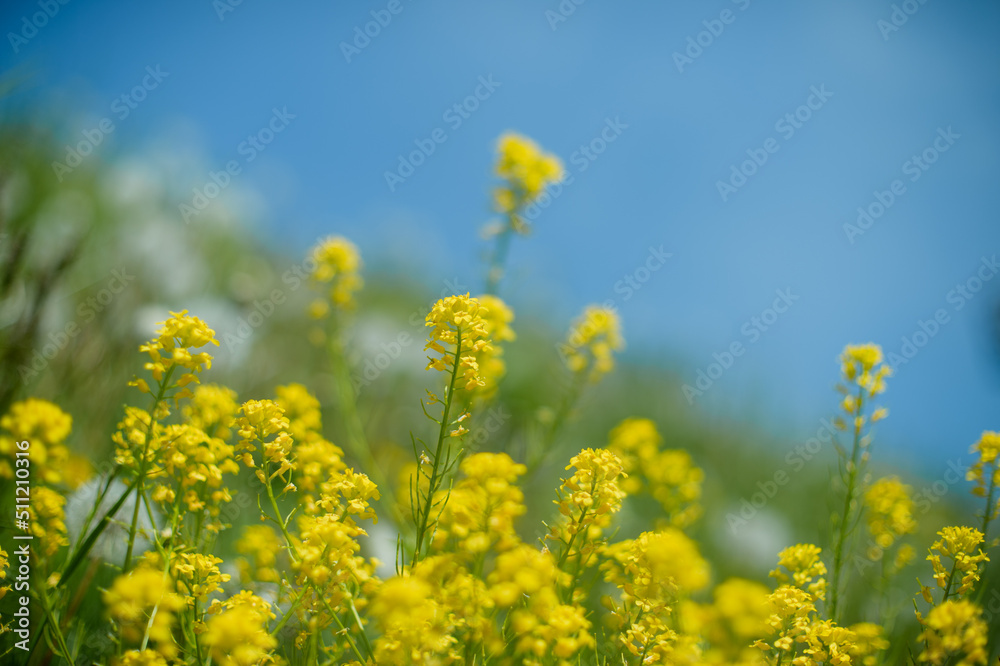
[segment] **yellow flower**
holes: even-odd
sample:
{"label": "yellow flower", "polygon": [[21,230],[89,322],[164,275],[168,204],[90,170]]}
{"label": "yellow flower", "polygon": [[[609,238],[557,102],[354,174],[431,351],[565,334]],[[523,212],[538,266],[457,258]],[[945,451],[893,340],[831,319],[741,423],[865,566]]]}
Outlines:
{"label": "yellow flower", "polygon": [[[289,422],[282,409],[276,402],[268,400],[249,400],[242,405],[236,423],[240,441],[236,448],[237,452],[243,451],[242,460],[249,467],[253,468],[258,466],[251,452],[260,452],[261,465],[265,468],[257,470],[258,479],[267,484],[277,477],[284,477],[285,473],[295,469],[291,450],[294,442],[288,432]],[[269,470],[266,475],[264,469]]]}
{"label": "yellow flower", "polygon": [[488,577],[490,595],[498,607],[505,608],[512,607],[526,597],[532,597],[544,589],[553,589],[559,577],[555,559],[547,549],[542,551],[526,544],[520,544],[498,555],[496,559],[494,569]]}
{"label": "yellow flower", "polygon": [[174,555],[171,564],[171,572],[177,584],[177,590],[183,594],[189,607],[193,607],[196,600],[202,603],[206,602],[210,594],[223,591],[220,584],[230,580],[230,575],[220,573],[218,565],[222,563],[222,559],[215,556],[196,553],[182,553]]}
{"label": "yellow flower", "polygon": [[64,509],[66,498],[61,494],[47,487],[37,486],[32,490],[29,508],[31,515],[31,533],[40,540],[40,551],[47,557],[51,557],[63,546],[69,545],[66,527]]}
{"label": "yellow flower", "polygon": [[709,581],[709,567],[693,541],[676,528],[669,527],[657,532],[645,532],[635,539],[620,542],[608,547],[605,551],[607,561],[602,565],[607,580],[614,583],[622,590],[624,599],[635,604],[646,612],[661,612],[674,605],[680,597],[689,595],[707,586]]}
{"label": "yellow flower", "polygon": [[977,443],[972,446],[970,452],[978,454],[978,458],[969,469],[966,476],[967,480],[975,481],[976,484],[972,491],[975,496],[987,499],[986,515],[985,520],[989,522],[1000,516],[1000,433],[992,431],[985,431]]}
{"label": "yellow flower", "polygon": [[563,481],[556,504],[567,520],[554,528],[556,536],[565,543],[569,543],[577,534],[587,531],[591,526],[604,527],[609,523],[611,515],[618,511],[625,496],[619,485],[620,480],[624,478],[621,462],[617,455],[606,449],[588,449],[573,457],[566,469],[576,468],[574,474]]}
{"label": "yellow flower", "polygon": [[458,386],[469,390],[486,385],[476,358],[478,354],[492,349],[485,316],[486,312],[479,300],[466,296],[449,296],[437,301],[426,318],[426,325],[431,328],[425,350],[430,350],[440,356],[429,356],[428,369],[435,369],[444,372],[451,372],[456,365],[457,358]]}
{"label": "yellow flower", "polygon": [[624,345],[619,318],[615,309],[592,305],[587,307],[582,315],[574,321],[566,341],[558,348],[570,372],[584,377],[591,382],[595,382],[614,368],[614,353],[622,350]]}
{"label": "yellow flower", "polygon": [[647,492],[660,503],[666,517],[665,523],[683,528],[693,523],[702,514],[699,503],[704,472],[695,465],[687,452],[679,449],[660,450],[662,438],[651,420],[639,418],[627,418],[610,432],[608,449],[620,456],[627,478],[621,483],[623,490],[632,495]]}
{"label": "yellow flower", "polygon": [[29,398],[12,404],[8,413],[0,419],[0,429],[7,432],[0,434],[0,478],[13,478],[16,453],[21,450],[16,444],[27,440],[33,476],[46,483],[54,485],[63,482],[65,466],[69,458],[69,452],[63,443],[71,432],[72,418],[53,403],[35,398]]}
{"label": "yellow flower", "polygon": [[[941,538],[933,543],[927,558],[932,564],[934,571],[934,577],[939,587],[945,590],[946,595],[951,594],[966,595],[980,579],[979,565],[983,562],[990,562],[989,557],[978,547],[983,541],[983,535],[979,530],[968,527],[948,526],[937,533]],[[951,563],[942,563],[942,557],[947,558]],[[957,589],[952,586],[958,584]]]}
{"label": "yellow flower", "polygon": [[503,356],[503,343],[516,339],[516,335],[510,325],[514,318],[514,312],[498,297],[488,294],[476,297],[481,306],[479,311],[483,319],[486,334],[491,344],[475,354],[475,359],[485,385],[473,387],[474,395],[486,399],[491,398],[496,392],[498,384],[506,373],[506,366]]}
{"label": "yellow flower", "polygon": [[467,476],[452,488],[435,533],[434,544],[438,550],[443,550],[450,540],[454,543],[453,552],[477,556],[491,549],[503,552],[519,542],[514,526],[514,520],[525,513],[524,496],[516,484],[518,477],[526,472],[526,466],[514,462],[506,453],[477,453],[465,459],[461,465],[461,471]]}
{"label": "yellow flower", "polygon": [[278,555],[283,547],[282,540],[276,530],[268,525],[249,525],[244,527],[240,539],[235,543],[237,552],[245,556],[237,559],[237,565],[239,569],[241,581],[246,584],[252,581],[271,583],[276,583],[280,580],[276,567]]}
{"label": "yellow flower", "polygon": [[[815,599],[821,600],[825,597],[827,568],[820,558],[821,550],[818,546],[810,544],[801,544],[784,549],[779,555],[778,567],[768,574],[777,580],[779,584],[786,584],[790,582],[794,586],[807,592]],[[784,567],[788,572],[781,571],[780,567]]]}
{"label": "yellow flower", "polygon": [[940,666],[946,664],[953,666],[974,666],[986,664],[987,624],[982,618],[982,609],[972,602],[965,600],[948,600],[931,610],[922,622],[924,628],[917,640],[925,643],[925,648],[918,657],[919,662]]}
{"label": "yellow flower", "polygon": [[[168,374],[179,368],[184,373],[178,377],[171,377],[170,388],[177,387],[183,389],[174,396],[176,400],[194,395],[186,387],[192,383],[198,383],[197,374],[203,370],[211,367],[211,356],[206,352],[191,352],[208,344],[219,345],[214,332],[198,317],[188,315],[186,309],[178,313],[170,312],[171,317],[159,324],[160,328],[153,339],[140,347],[140,351],[148,354],[150,359],[144,366],[157,382],[163,382]],[[145,392],[150,392],[148,385],[140,379],[135,379],[130,384],[138,387]]]}
{"label": "yellow flower", "polygon": [[203,641],[208,648],[214,663],[224,666],[254,666],[272,661],[271,653],[277,646],[277,640],[268,633],[266,626],[268,617],[250,605],[240,604],[216,614],[207,621]]}
{"label": "yellow flower", "polygon": [[714,602],[710,604],[699,604],[688,602],[682,606],[681,625],[688,634],[703,635],[709,646],[704,655],[705,662],[713,664],[751,663],[758,657],[749,645],[754,641],[766,635],[768,626],[766,622],[770,609],[768,599],[770,592],[767,587],[757,582],[736,578],[730,578],[717,586],[713,592]]}
{"label": "yellow flower", "polygon": [[188,422],[193,426],[203,431],[213,438],[228,439],[232,427],[235,421],[235,416],[239,408],[237,401],[237,394],[229,388],[214,384],[198,386],[194,391],[189,404],[185,405],[183,413]]}
{"label": "yellow flower", "polygon": [[323,318],[330,312],[330,306],[339,309],[352,309],[355,305],[354,294],[363,287],[363,281],[359,274],[362,266],[360,254],[356,246],[344,237],[332,236],[321,240],[310,252],[317,266],[310,275],[313,286],[323,292],[323,299],[314,303],[309,312],[315,318]]}
{"label": "yellow flower", "polygon": [[111,588],[103,592],[103,598],[109,614],[118,624],[122,637],[128,642],[139,643],[145,635],[155,644],[155,649],[168,660],[173,658],[179,653],[173,638],[174,614],[185,607],[184,600],[174,592],[172,582],[166,573],[147,566],[142,566],[116,578]]}
{"label": "yellow flower", "polygon": [[[864,503],[867,509],[868,528],[879,549],[885,550],[891,547],[897,539],[916,530],[916,523],[913,517],[914,503],[910,496],[911,488],[902,483],[898,477],[886,477],[877,481],[868,488],[864,496]],[[880,552],[876,560],[881,558]]]}
{"label": "yellow flower", "polygon": [[168,666],[168,662],[160,653],[150,649],[143,650],[130,650],[125,652],[118,663],[119,666]]}
{"label": "yellow flower", "polygon": [[521,209],[535,201],[547,186],[561,180],[564,174],[562,163],[555,155],[545,153],[530,139],[514,133],[505,133],[498,142],[498,156],[495,168],[497,176],[505,182],[496,188],[493,195],[495,209],[508,217],[509,229],[519,233],[527,233],[529,229],[519,214]]}
{"label": "yellow flower", "polygon": [[374,642],[376,663],[401,664],[435,663],[434,657],[445,653],[454,641],[449,635],[444,611],[437,602],[431,584],[418,575],[408,574],[393,577],[385,582],[370,605],[370,615],[374,617],[383,634]]}

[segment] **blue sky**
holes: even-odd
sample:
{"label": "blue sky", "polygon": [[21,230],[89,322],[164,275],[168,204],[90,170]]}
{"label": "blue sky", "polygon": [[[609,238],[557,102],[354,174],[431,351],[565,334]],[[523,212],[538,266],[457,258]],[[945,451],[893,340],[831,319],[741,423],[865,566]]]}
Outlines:
{"label": "blue sky", "polygon": [[[31,38],[11,39],[40,8],[37,2],[6,2],[0,14],[2,65],[30,72],[32,85],[19,99],[49,99],[55,90],[71,102],[82,131],[109,114],[114,99],[142,82],[148,65],[169,75],[122,121],[102,151],[128,153],[180,132],[199,149],[205,170],[190,175],[192,188],[233,159],[241,160],[240,185],[260,191],[263,233],[299,253],[322,233],[344,233],[357,241],[371,264],[412,264],[431,285],[457,276],[476,289],[481,281],[479,229],[487,220],[494,140],[508,128],[529,135],[563,158],[573,179],[536,219],[534,235],[515,241],[504,295],[518,308],[546,312],[560,328],[588,302],[614,299],[622,314],[632,358],[655,357],[676,367],[690,383],[736,341],[746,349],[695,403],[706,416],[764,414],[782,427],[809,433],[833,407],[838,353],[847,342],[875,341],[895,353],[937,313],[943,323],[892,381],[886,399],[893,415],[879,428],[884,444],[902,457],[915,451],[930,470],[964,454],[982,430],[999,428],[1000,366],[989,326],[1000,296],[1000,279],[986,281],[969,299],[957,292],[999,253],[998,211],[1000,8],[989,2],[893,2],[694,1],[667,3],[452,2],[283,3],[246,0],[222,14],[213,2],[133,3],[75,1],[64,5]],[[447,139],[392,191],[384,175],[439,127]],[[275,108],[296,116],[251,163],[239,144],[268,124]],[[627,299],[618,282],[644,265],[653,246],[673,255]],[[880,218],[851,240],[844,229],[898,181],[897,193]],[[759,337],[744,333],[775,301],[777,289],[798,297]],[[749,157],[768,157],[741,186],[722,197],[718,186]],[[447,111],[475,93],[481,78],[494,82],[458,126]],[[592,162],[582,153],[610,122],[618,132]],[[374,16],[387,23],[346,57],[345,48]],[[911,161],[926,151],[935,161],[922,168]],[[799,113],[793,133],[785,115]]]}

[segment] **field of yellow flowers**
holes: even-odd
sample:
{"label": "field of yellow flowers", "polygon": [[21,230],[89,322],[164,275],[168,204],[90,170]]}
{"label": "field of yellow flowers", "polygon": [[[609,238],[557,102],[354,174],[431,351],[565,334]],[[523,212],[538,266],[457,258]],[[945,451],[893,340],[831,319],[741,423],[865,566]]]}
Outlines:
{"label": "field of yellow flowers", "polygon": [[[524,137],[509,134],[499,140],[494,203],[501,221],[488,229],[492,246],[485,293],[445,295],[426,315],[426,369],[437,389],[411,397],[423,416],[410,424],[406,465],[377,456],[357,406],[348,345],[364,268],[359,251],[347,238],[329,236],[308,253],[312,327],[300,338],[324,348],[337,390],[333,416],[322,411],[315,387],[286,382],[265,396],[240,395],[211,378],[216,331],[192,311],[172,312],[134,357],[134,374],[119,378],[133,389],[113,434],[114,460],[87,460],[73,447],[73,421],[57,402],[31,396],[14,401],[0,420],[0,476],[15,523],[0,544],[0,658],[5,663],[236,666],[263,664],[668,664],[813,665],[882,664],[985,665],[998,651],[985,602],[1000,503],[1000,433],[987,431],[970,448],[976,459],[967,472],[980,510],[958,523],[935,526],[936,540],[917,543],[918,518],[911,489],[895,476],[875,478],[871,457],[875,424],[889,415],[883,400],[893,378],[877,344],[848,344],[839,359],[837,465],[825,494],[835,507],[825,547],[795,542],[775,553],[769,582],[719,576],[691,532],[700,519],[721,509],[704,502],[705,474],[691,453],[664,440],[655,422],[642,413],[615,414],[611,432],[591,432],[568,459],[554,461],[556,442],[586,393],[612,373],[625,340],[616,310],[594,305],[582,312],[558,348],[565,377],[562,391],[519,436],[485,436],[517,340],[514,311],[498,296],[510,244],[530,230],[522,211],[563,175],[561,162]],[[94,490],[80,529],[67,529],[67,494],[85,482]],[[565,470],[558,486],[526,494],[539,470],[553,462]],[[622,518],[634,501],[653,507],[643,525]],[[395,540],[393,550],[373,546],[375,529]],[[339,420],[344,441],[328,439],[330,418]],[[544,521],[526,525],[527,516],[548,515]],[[846,601],[861,586],[865,599]],[[932,574],[918,581],[918,564]]]}

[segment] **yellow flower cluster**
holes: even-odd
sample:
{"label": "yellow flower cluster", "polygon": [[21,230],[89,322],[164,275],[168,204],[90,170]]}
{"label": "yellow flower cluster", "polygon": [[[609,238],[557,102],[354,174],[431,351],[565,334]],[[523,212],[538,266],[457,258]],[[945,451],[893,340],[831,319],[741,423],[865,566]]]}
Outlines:
{"label": "yellow flower cluster", "polygon": [[239,472],[234,447],[219,437],[211,437],[202,430],[188,423],[166,425],[152,450],[156,453],[155,464],[151,473],[155,488],[152,492],[152,498],[166,507],[170,507],[180,498],[184,503],[190,515],[198,524],[212,532],[219,532],[223,526],[219,518],[222,504],[232,501],[231,491],[224,485],[226,475],[234,475]]}
{"label": "yellow flower cluster", "polygon": [[[237,453],[242,452],[241,459],[248,468],[255,468],[258,479],[263,483],[270,483],[276,478],[281,478],[296,467],[291,456],[293,441],[288,431],[290,422],[277,402],[269,400],[250,400],[243,404],[236,420],[237,432],[240,440],[236,448]],[[259,458],[254,457],[253,453],[259,453]],[[286,490],[295,488],[288,485]]]}
{"label": "yellow flower cluster", "polygon": [[987,502],[984,519],[987,524],[1000,516],[1000,433],[993,431],[985,431],[981,437],[971,448],[972,453],[977,454],[977,458],[967,473],[967,480],[976,482],[972,491],[975,496],[985,498]]}
{"label": "yellow flower cluster", "polygon": [[[219,345],[214,332],[198,317],[187,315],[188,311],[184,310],[178,313],[170,312],[171,317],[159,324],[160,328],[153,339],[140,347],[140,351],[148,354],[149,360],[144,366],[158,383],[168,383],[161,386],[161,394],[170,388],[177,387],[182,390],[173,395],[176,400],[193,395],[187,387],[190,383],[198,383],[197,373],[211,367],[211,356],[206,352],[191,352],[209,344]],[[145,380],[137,378],[130,383],[146,393],[151,393],[149,386]],[[183,373],[178,377],[173,376],[178,369]]]}
{"label": "yellow flower cluster", "polygon": [[755,639],[766,634],[769,609],[768,598],[771,591],[763,584],[738,578],[730,578],[716,586],[713,591],[713,602],[706,604],[689,601],[682,602],[680,609],[680,623],[685,635],[703,636],[706,645],[701,657],[703,664],[748,666],[752,664],[762,664],[760,651],[750,645]]}
{"label": "yellow flower cluster", "polygon": [[312,285],[322,292],[322,297],[314,301],[310,307],[310,315],[318,320],[329,315],[331,308],[345,310],[355,307],[354,294],[364,286],[360,273],[362,263],[359,251],[355,245],[343,237],[333,236],[321,240],[310,252],[316,265],[310,276]]}
{"label": "yellow flower cluster", "polygon": [[[821,550],[818,546],[810,544],[800,544],[787,548],[779,554],[778,567],[769,574],[782,585],[790,584],[799,589],[807,591],[814,599],[821,600],[825,598],[827,568],[820,558]],[[782,571],[780,567],[784,567],[788,571]]]}
{"label": "yellow flower cluster", "polygon": [[13,468],[17,442],[28,441],[30,445],[30,457],[33,475],[47,483],[55,485],[64,482],[64,468],[71,455],[64,443],[71,431],[72,423],[71,417],[54,404],[44,400],[30,398],[13,404],[0,421],[0,443],[0,478],[12,479],[14,475]]}
{"label": "yellow flower cluster", "polygon": [[462,383],[459,387],[470,390],[487,385],[481,374],[482,370],[477,360],[477,355],[492,348],[486,320],[486,309],[479,300],[466,296],[451,296],[438,300],[426,317],[426,326],[432,327],[424,350],[430,350],[440,356],[429,356],[428,368],[450,373],[457,366],[456,382],[460,378]]}
{"label": "yellow flower cluster", "polygon": [[289,421],[288,431],[295,444],[295,468],[293,476],[294,483],[303,493],[304,512],[314,514],[321,510],[317,505],[319,488],[336,473],[344,470],[343,450],[325,438],[322,433],[322,418],[319,400],[303,385],[294,383],[276,388],[276,402]]}
{"label": "yellow flower cluster", "polygon": [[199,385],[194,391],[190,401],[183,409],[183,414],[190,425],[205,432],[208,436],[225,440],[229,438],[239,407],[236,392],[226,387],[213,384]]}
{"label": "yellow flower cluster", "polygon": [[827,569],[821,558],[821,550],[813,544],[799,544],[779,552],[779,566],[770,574],[780,585],[768,598],[770,609],[766,622],[769,638],[756,640],[753,644],[768,658],[803,666],[817,666],[829,664],[874,664],[877,653],[887,647],[879,626],[867,623],[845,628],[833,620],[820,617],[815,603],[824,599],[827,586],[825,577]]}
{"label": "yellow flower cluster", "polygon": [[526,512],[523,493],[516,484],[518,477],[525,473],[526,466],[514,462],[506,453],[477,453],[465,459],[460,466],[465,477],[452,488],[443,510],[433,542],[436,550],[467,554],[473,558],[480,557],[491,549],[497,552],[507,551],[520,541],[514,527],[515,519]]}
{"label": "yellow flower cluster", "polygon": [[276,566],[282,547],[280,536],[269,525],[248,525],[243,528],[241,536],[236,543],[236,551],[245,557],[237,558],[237,566],[240,572],[240,580],[242,585],[249,586],[255,582],[268,583],[277,583],[280,579]]}
{"label": "yellow flower cluster", "polygon": [[[882,349],[877,345],[869,343],[860,345],[848,345],[842,353],[840,359],[841,363],[842,383],[837,386],[838,391],[844,396],[841,405],[844,412],[856,432],[860,432],[865,423],[878,421],[886,417],[888,413],[885,408],[875,408],[870,415],[866,414],[868,401],[886,390],[886,380],[892,373],[891,367],[884,363]],[[838,418],[837,426],[846,427],[844,420]]]}
{"label": "yellow flower cluster", "polygon": [[[889,549],[902,537],[916,531],[917,525],[913,517],[915,504],[911,498],[911,488],[901,482],[898,477],[887,477],[878,480],[868,488],[864,495],[864,504],[867,511],[867,525],[875,545],[868,554],[871,560],[878,561],[883,557],[883,552]],[[910,561],[915,554],[911,546],[902,546],[892,567],[898,569]]]}
{"label": "yellow flower cluster", "polygon": [[933,543],[927,558],[933,566],[935,580],[938,586],[945,591],[945,598],[953,594],[966,595],[980,579],[980,563],[989,562],[989,558],[979,547],[983,542],[983,534],[976,528],[948,526],[937,533],[941,538]]}
{"label": "yellow flower cluster", "polygon": [[[174,585],[167,573],[147,566],[141,566],[116,578],[111,588],[103,593],[104,602],[112,619],[117,623],[121,637],[130,644],[142,643],[144,648],[151,641],[155,652],[168,661],[178,655],[178,649],[173,636],[176,613],[185,607],[184,599],[173,591]],[[138,659],[140,655],[134,655],[132,659]]]}
{"label": "yellow flower cluster", "polygon": [[195,601],[205,604],[212,593],[222,591],[221,584],[230,581],[230,575],[219,572],[219,565],[223,563],[222,559],[215,556],[197,553],[180,553],[175,555],[170,564],[171,573],[177,585],[177,591],[186,601],[189,607],[193,607]]}
{"label": "yellow flower cluster", "polygon": [[571,372],[587,381],[596,382],[614,368],[614,353],[622,350],[624,346],[619,317],[614,309],[601,306],[592,305],[587,307],[581,316],[573,322],[566,342],[559,349],[566,365]]}
{"label": "yellow flower cluster", "polygon": [[554,535],[569,545],[580,533],[585,533],[592,527],[602,528],[608,525],[612,515],[619,510],[625,495],[619,483],[624,477],[621,460],[612,452],[606,449],[585,449],[570,460],[567,470],[575,468],[575,472],[568,478],[563,480],[556,503],[565,520],[555,527]]}
{"label": "yellow flower cluster", "polygon": [[651,419],[627,418],[610,432],[608,449],[618,455],[622,462],[623,470],[627,476],[620,485],[629,496],[645,492],[658,501],[664,512],[667,523],[676,527],[684,528],[694,523],[701,514],[700,501],[704,472],[694,464],[689,453],[681,449],[661,450],[662,438]]}
{"label": "yellow flower cluster", "polygon": [[919,662],[940,666],[985,666],[988,655],[986,650],[988,631],[987,625],[982,616],[982,608],[967,600],[948,600],[932,609],[922,623],[924,628],[917,640],[925,642],[925,648],[918,656]]}
{"label": "yellow flower cluster", "polygon": [[621,606],[609,600],[613,612],[612,625],[619,630],[619,642],[631,654],[640,658],[640,663],[700,663],[701,653],[698,637],[676,632],[671,617],[680,602],[692,593],[708,586],[709,568],[694,542],[675,527],[656,532],[645,532],[635,539],[620,542],[604,549],[605,562],[601,565],[607,581],[615,584],[621,592]]}
{"label": "yellow flower cluster", "polygon": [[255,666],[273,661],[271,653],[277,646],[277,640],[266,631],[268,616],[250,604],[237,604],[216,614],[207,621],[203,640],[214,662],[223,666]]}
{"label": "yellow flower cluster", "polygon": [[529,228],[519,213],[526,206],[534,202],[547,186],[562,179],[564,172],[562,164],[556,156],[543,152],[536,143],[525,137],[514,133],[507,133],[500,138],[498,145],[498,157],[495,168],[496,174],[505,182],[494,190],[494,205],[496,210],[509,218],[509,229],[519,233],[527,233]]}
{"label": "yellow flower cluster", "polygon": [[480,386],[474,387],[474,395],[484,399],[490,399],[495,395],[500,381],[506,373],[506,366],[503,356],[503,343],[515,340],[516,335],[511,326],[515,314],[504,301],[494,295],[487,294],[476,297],[480,304],[479,313],[483,319],[485,332],[490,344],[474,354],[476,362],[480,370],[480,376],[484,383]]}
{"label": "yellow flower cluster", "polygon": [[31,532],[39,541],[40,547],[38,551],[42,553],[44,557],[50,558],[57,553],[60,548],[69,544],[65,522],[64,508],[66,499],[63,495],[48,487],[38,486],[32,489],[29,511],[31,515]]}

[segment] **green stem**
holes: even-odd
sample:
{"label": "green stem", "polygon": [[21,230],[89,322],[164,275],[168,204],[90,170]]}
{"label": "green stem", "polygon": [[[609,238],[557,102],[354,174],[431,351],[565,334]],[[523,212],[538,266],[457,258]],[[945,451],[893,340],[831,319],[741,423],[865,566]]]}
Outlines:
{"label": "green stem", "polygon": [[536,472],[550,452],[558,434],[567,420],[578,400],[586,383],[590,368],[589,364],[584,370],[574,373],[571,383],[550,425],[546,430],[533,451],[527,456],[526,465],[527,469],[526,476],[531,476]]}
{"label": "green stem", "polygon": [[396,501],[393,487],[383,473],[381,468],[374,459],[357,406],[354,390],[349,374],[344,346],[339,333],[335,328],[331,333],[330,351],[337,387],[338,407],[344,419],[348,446],[353,456],[365,466],[365,471],[379,489],[383,506],[390,512],[393,522],[401,528],[406,525],[407,521]]}
{"label": "green stem", "polygon": [[[852,450],[847,470],[848,477],[843,509],[842,513],[835,547],[830,610],[830,619],[835,622],[839,622],[838,610],[840,579],[843,566],[843,556],[850,519],[851,507],[853,503],[858,473],[858,462],[860,447],[861,424],[855,422]],[[856,410],[856,418],[862,414],[863,404],[863,388],[859,387]]]}
{"label": "green stem", "polygon": [[163,381],[159,383],[158,391],[149,414],[149,420],[145,439],[136,488],[137,497],[130,527],[126,554],[122,572],[128,572],[131,563],[137,529],[138,519],[145,477],[148,471],[148,454],[156,421],[156,413],[158,406],[163,399],[170,384],[171,377],[176,366],[171,366],[166,372]]}
{"label": "green stem", "polygon": [[47,593],[45,589],[44,581],[39,588],[39,597],[47,623],[51,627],[50,632],[54,636],[63,656],[70,665],[73,666],[73,660],[59,625],[52,612]]}
{"label": "green stem", "polygon": [[440,465],[444,443],[448,435],[450,410],[461,358],[462,346],[462,335],[460,327],[456,332],[456,339],[453,365],[445,399],[434,456],[432,463],[432,471],[427,494],[419,508],[414,552],[411,564],[416,564],[419,560],[428,527],[429,518],[433,505],[434,496],[441,482],[441,474]]}
{"label": "green stem", "polygon": [[501,231],[496,235],[496,245],[492,255],[488,271],[485,289],[486,294],[496,294],[501,280],[504,273],[504,265],[508,256],[511,235],[513,232],[513,225],[511,217],[517,212],[509,214],[507,223]]}

